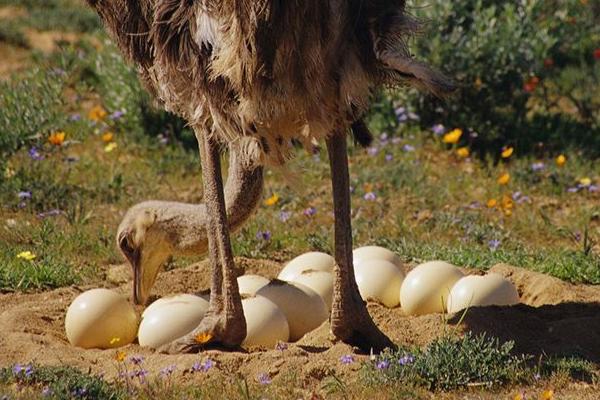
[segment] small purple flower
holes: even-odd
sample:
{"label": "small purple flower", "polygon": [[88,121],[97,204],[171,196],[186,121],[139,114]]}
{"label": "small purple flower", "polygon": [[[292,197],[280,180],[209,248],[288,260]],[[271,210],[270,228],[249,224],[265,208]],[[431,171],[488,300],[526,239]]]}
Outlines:
{"label": "small purple flower", "polygon": [[21,200],[27,200],[32,198],[32,195],[30,191],[22,191],[18,193],[18,198]]}
{"label": "small purple flower", "polygon": [[516,201],[522,196],[522,193],[519,191],[515,192],[511,196],[513,200]]}
{"label": "small purple flower", "polygon": [[446,130],[443,124],[437,124],[432,127],[432,129],[433,133],[438,136],[440,136],[444,134]]}
{"label": "small purple flower", "polygon": [[25,376],[26,377],[28,378],[32,376],[34,371],[33,366],[30,364],[29,364],[24,367],[23,372]]}
{"label": "small purple flower", "polygon": [[380,370],[383,370],[388,368],[390,364],[391,363],[387,360],[381,360],[376,363],[376,368]]}
{"label": "small purple flower", "polygon": [[53,209],[45,212],[39,213],[38,213],[37,217],[41,219],[44,219],[50,217],[54,217],[59,215],[63,213],[61,210],[57,209]]}
{"label": "small purple flower", "polygon": [[73,393],[72,393],[74,397],[82,397],[86,396],[88,391],[87,390],[86,388],[78,388],[74,390]]}
{"label": "small purple flower", "polygon": [[42,389],[41,393],[43,397],[48,397],[52,395],[53,393],[52,389],[50,387],[46,386]]}
{"label": "small purple flower", "polygon": [[368,201],[375,201],[377,198],[376,194],[372,192],[369,192],[365,194],[363,198]]}
{"label": "small purple flower", "polygon": [[169,143],[169,139],[167,135],[165,134],[159,134],[157,137],[160,144],[163,145],[167,145]]}
{"label": "small purple flower", "polygon": [[16,376],[20,374],[23,370],[24,368],[20,363],[19,365],[18,363],[14,365],[12,369],[13,375]]}
{"label": "small purple flower", "polygon": [[409,144],[405,144],[402,149],[404,150],[402,151],[409,152],[413,152],[415,151],[415,147]]}
{"label": "small purple flower", "polygon": [[413,112],[410,112],[407,114],[408,118],[409,119],[415,121],[419,121],[420,119],[420,118],[417,114]]}
{"label": "small purple flower", "polygon": [[571,193],[575,193],[579,192],[580,188],[578,187],[571,187],[567,189],[567,192]]}
{"label": "small purple flower", "polygon": [[598,192],[600,189],[597,185],[591,185],[589,186],[588,187],[588,191],[592,193]]}
{"label": "small purple flower", "polygon": [[280,221],[285,222],[286,222],[291,218],[292,214],[290,211],[286,211],[282,210],[279,215],[279,217]]}
{"label": "small purple flower", "polygon": [[191,368],[192,372],[207,372],[214,366],[214,362],[210,359],[206,359],[206,360],[200,363],[201,362],[196,361]]}
{"label": "small purple flower", "polygon": [[134,376],[140,379],[140,380],[144,380],[149,374],[149,371],[145,369],[140,369],[136,371],[134,371]]}
{"label": "small purple flower", "polygon": [[375,156],[379,153],[379,149],[376,147],[372,146],[368,148],[367,147],[367,152],[369,156]]}
{"label": "small purple flower", "polygon": [[64,76],[66,75],[66,71],[64,69],[60,68],[53,68],[51,72],[57,76]]}
{"label": "small purple flower", "polygon": [[69,117],[70,122],[71,121],[80,121],[81,119],[81,115],[77,113],[73,114]]}
{"label": "small purple flower", "polygon": [[415,359],[414,356],[409,354],[402,357],[398,360],[398,363],[402,366],[404,366],[409,365],[413,363]]}
{"label": "small purple flower", "polygon": [[258,231],[256,234],[256,238],[260,240],[267,241],[269,241],[271,238],[271,232],[267,230],[265,231]]}
{"label": "small purple flower", "polygon": [[349,191],[352,195],[355,191],[355,187],[351,185],[349,188]]}
{"label": "small purple flower", "polygon": [[318,153],[314,153],[312,157],[314,162],[317,163],[319,163],[321,160],[320,154]]}
{"label": "small purple flower", "polygon": [[134,355],[130,357],[129,356],[129,360],[132,364],[137,365],[141,365],[144,361],[145,358],[143,356],[139,355]]}
{"label": "small purple flower", "polygon": [[351,364],[354,362],[354,358],[353,355],[347,354],[349,355],[345,355],[340,358],[340,362],[343,364],[348,365],[346,364]]}
{"label": "small purple flower", "polygon": [[384,132],[380,136],[380,141],[385,142],[389,139],[389,138],[388,134]]}
{"label": "small purple flower", "polygon": [[492,251],[496,251],[499,247],[501,245],[501,241],[497,239],[493,239],[488,242],[489,249]]}
{"label": "small purple flower", "polygon": [[41,154],[36,147],[33,147],[29,149],[28,153],[31,159],[38,161],[43,160],[44,158]]}
{"label": "small purple flower", "polygon": [[262,385],[267,385],[271,383],[272,381],[271,377],[268,375],[270,374],[262,373],[257,377],[258,382]]}
{"label": "small purple flower", "polygon": [[160,375],[164,377],[167,377],[171,375],[176,369],[176,365],[173,364],[173,365],[168,366],[160,370]]}
{"label": "small purple flower", "polygon": [[109,115],[109,118],[112,120],[118,120],[121,118],[122,118],[125,113],[123,111],[119,110],[116,111]]}
{"label": "small purple flower", "polygon": [[281,351],[287,350],[288,348],[288,344],[284,342],[279,341],[276,345],[275,349]]}
{"label": "small purple flower", "polygon": [[389,162],[393,160],[393,155],[389,153],[385,155],[385,159],[388,163]]}
{"label": "small purple flower", "polygon": [[477,201],[472,201],[468,206],[468,208],[473,209],[479,209],[483,206],[482,205],[481,203]]}
{"label": "small purple flower", "polygon": [[539,373],[535,373],[534,376],[534,380],[536,380],[536,381],[541,379],[541,375]]}
{"label": "small purple flower", "polygon": [[394,145],[400,144],[402,142],[402,138],[398,137],[394,137],[391,139],[391,143]]}
{"label": "small purple flower", "polygon": [[395,108],[395,113],[397,116],[401,115],[406,114],[407,111],[405,107],[400,106],[400,107]]}
{"label": "small purple flower", "polygon": [[534,172],[538,172],[543,170],[544,168],[545,170],[545,164],[542,162],[536,162],[531,165],[531,170]]}
{"label": "small purple flower", "polygon": [[576,242],[580,242],[582,238],[582,236],[581,232],[575,232],[574,234],[574,238]]}
{"label": "small purple flower", "polygon": [[317,211],[315,207],[309,207],[303,211],[303,214],[306,216],[311,217],[315,215]]}

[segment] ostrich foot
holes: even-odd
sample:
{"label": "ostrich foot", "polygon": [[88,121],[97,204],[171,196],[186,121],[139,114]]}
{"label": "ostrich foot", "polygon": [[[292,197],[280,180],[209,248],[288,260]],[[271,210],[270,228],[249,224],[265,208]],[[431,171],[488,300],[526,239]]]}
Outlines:
{"label": "ostrich foot", "polygon": [[335,337],[346,344],[357,347],[366,352],[373,352],[378,353],[387,348],[396,349],[397,347],[375,324],[369,314],[361,299],[359,303],[347,303],[351,306],[343,307],[334,307],[332,311],[331,324],[331,330]]}
{"label": "ostrich foot", "polygon": [[172,342],[162,346],[157,351],[169,354],[192,353],[197,353],[208,347],[214,347],[235,348],[239,347],[245,338],[246,334],[246,326],[244,320],[227,319],[224,312],[216,314],[207,315],[196,329],[190,333]]}

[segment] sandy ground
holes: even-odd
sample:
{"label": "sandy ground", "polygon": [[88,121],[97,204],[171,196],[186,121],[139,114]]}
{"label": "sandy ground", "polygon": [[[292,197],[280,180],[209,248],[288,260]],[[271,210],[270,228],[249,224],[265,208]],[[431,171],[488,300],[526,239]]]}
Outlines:
{"label": "sandy ground", "polygon": [[[378,324],[396,343],[423,346],[452,329],[486,332],[503,340],[515,340],[516,351],[536,355],[577,355],[600,364],[600,287],[573,285],[545,275],[505,265],[497,265],[491,270],[505,276],[517,285],[523,304],[510,307],[489,307],[472,309],[458,326],[456,318],[446,323],[442,315],[437,314],[418,317],[405,316],[400,308],[388,309],[376,303],[369,303],[369,310]],[[68,364],[110,377],[116,374],[115,350],[83,350],[72,347],[67,342],[64,331],[64,315],[69,304],[78,294],[91,287],[71,287],[35,294],[12,293],[0,295],[0,365],[10,365],[17,362],[33,362],[41,364]],[[292,371],[299,376],[306,387],[317,385],[322,378],[332,373],[343,379],[356,380],[358,363],[349,366],[339,363],[340,356],[354,352],[352,348],[342,343],[333,343],[326,323],[286,349],[245,352],[225,352],[210,350],[198,355],[163,355],[134,344],[122,348],[130,355],[139,354],[146,357],[145,367],[154,373],[168,365],[176,364],[179,372],[189,368],[194,362],[209,357],[218,363],[217,371],[235,371],[245,376],[254,377],[261,373],[268,373],[274,378]],[[209,287],[208,263],[204,262],[181,269],[165,272],[160,275],[155,290],[157,296],[202,290]],[[105,286],[129,295],[130,289],[128,266],[120,265],[107,269]],[[247,272],[275,278],[281,267],[279,263],[238,258],[237,262]]]}

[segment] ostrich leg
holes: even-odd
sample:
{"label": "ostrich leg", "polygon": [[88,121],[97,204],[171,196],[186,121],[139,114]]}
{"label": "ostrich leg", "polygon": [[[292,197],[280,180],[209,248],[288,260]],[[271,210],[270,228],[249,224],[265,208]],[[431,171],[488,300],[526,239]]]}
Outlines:
{"label": "ostrich leg", "polygon": [[235,347],[240,345],[246,336],[246,324],[243,312],[231,246],[226,210],[221,172],[219,151],[216,143],[203,132],[197,132],[202,166],[204,193],[204,200],[207,211],[207,233],[210,263],[212,269],[211,292],[209,309],[198,327],[191,333],[161,348],[160,351],[171,353],[192,352],[198,351],[207,344],[212,343],[218,344],[228,347]]}
{"label": "ostrich leg", "polygon": [[394,347],[393,343],[376,326],[368,313],[366,306],[359,293],[355,278],[352,257],[352,243],[351,214],[346,136],[343,131],[334,133],[327,141],[327,146],[332,178],[333,202],[335,218],[335,256],[336,264],[334,268],[334,288],[331,318],[331,331],[339,340],[360,348],[365,351],[373,350],[378,352],[387,347]]}

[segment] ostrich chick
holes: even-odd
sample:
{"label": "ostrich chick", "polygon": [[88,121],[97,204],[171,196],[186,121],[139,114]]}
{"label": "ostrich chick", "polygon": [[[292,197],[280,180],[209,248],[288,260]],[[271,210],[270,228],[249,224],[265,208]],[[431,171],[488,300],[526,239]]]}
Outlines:
{"label": "ostrich chick", "polygon": [[[134,269],[134,298],[137,303],[145,302],[162,264],[170,254],[193,254],[208,250],[212,272],[210,305],[205,317],[194,331],[163,348],[167,352],[196,351],[209,342],[228,347],[238,347],[245,337],[246,328],[230,241],[230,229],[237,227],[249,216],[259,200],[263,165],[283,165],[290,156],[293,141],[309,148],[321,140],[326,143],[330,162],[335,221],[334,295],[330,320],[332,333],[340,340],[367,350],[379,351],[394,345],[374,324],[358,291],[353,269],[347,141],[347,133],[351,131],[359,142],[368,142],[370,135],[362,119],[367,110],[370,96],[378,87],[409,84],[442,96],[454,88],[445,78],[411,56],[405,42],[418,28],[417,22],[405,13],[405,0],[313,0],[291,1],[261,0],[87,0],[100,16],[109,32],[124,53],[137,67],[142,81],[166,109],[183,117],[194,130],[199,144],[204,190],[204,204],[198,205],[158,202],[146,202],[131,208],[119,229],[118,244]],[[222,181],[219,150],[225,144],[233,153],[226,190]]]}

